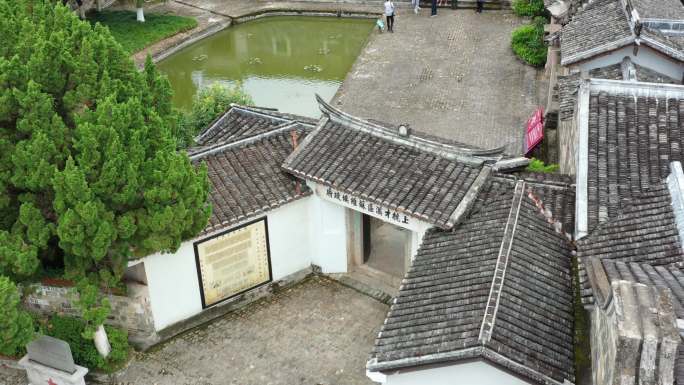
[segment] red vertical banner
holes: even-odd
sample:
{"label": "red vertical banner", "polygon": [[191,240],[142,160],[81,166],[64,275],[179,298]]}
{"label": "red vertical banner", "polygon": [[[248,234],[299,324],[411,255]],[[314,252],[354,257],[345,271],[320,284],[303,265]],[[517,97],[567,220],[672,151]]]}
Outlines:
{"label": "red vertical banner", "polygon": [[527,154],[537,145],[541,142],[543,138],[543,134],[544,112],[543,107],[539,107],[531,118],[527,122],[525,137],[525,154]]}

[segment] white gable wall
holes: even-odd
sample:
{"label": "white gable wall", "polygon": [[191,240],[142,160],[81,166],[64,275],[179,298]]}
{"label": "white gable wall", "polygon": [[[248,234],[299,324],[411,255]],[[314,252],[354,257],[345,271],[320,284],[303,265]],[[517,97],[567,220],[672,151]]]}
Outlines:
{"label": "white gable wall", "polygon": [[381,384],[388,385],[495,385],[529,385],[533,383],[523,381],[519,378],[484,361],[474,361],[459,364],[412,371],[399,372],[392,374],[386,372],[386,380]]}
{"label": "white gable wall", "polygon": [[676,80],[681,80],[684,74],[684,63],[678,62],[663,55],[644,45],[639,46],[637,55],[633,55],[633,46],[630,45],[604,55],[600,55],[570,67],[577,68],[582,71],[588,71],[597,68],[601,68],[616,64],[621,63],[624,57],[630,57],[631,61],[636,64],[650,69],[662,74],[666,75]]}

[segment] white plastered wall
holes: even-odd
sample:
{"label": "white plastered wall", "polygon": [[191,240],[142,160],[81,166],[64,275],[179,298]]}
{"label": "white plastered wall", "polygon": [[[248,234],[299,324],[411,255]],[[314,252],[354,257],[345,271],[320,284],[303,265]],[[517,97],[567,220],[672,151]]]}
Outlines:
{"label": "white plastered wall", "polygon": [[311,242],[313,259],[313,264],[318,265],[321,269],[323,273],[342,273],[347,272],[348,263],[347,238],[347,210],[344,206],[337,205],[313,196],[311,202],[309,209],[310,233],[309,238]]}
{"label": "white plastered wall", "polygon": [[384,385],[495,385],[529,385],[530,383],[524,381],[519,378],[488,363],[483,361],[476,361],[459,364],[412,371],[400,372],[386,375]]}
{"label": "white plastered wall", "polygon": [[[274,281],[307,268],[313,263],[320,265],[328,273],[342,266],[346,269],[347,260],[344,245],[344,233],[338,234],[335,230],[341,225],[344,230],[344,208],[341,214],[334,209],[326,207],[324,214],[328,216],[325,227],[315,225],[316,220],[321,220],[317,197],[310,196],[290,203],[267,213],[267,218],[272,272]],[[154,254],[143,258],[147,275],[150,299],[156,330],[160,330],[200,313],[202,308],[193,243],[207,237],[203,237],[184,242],[175,254]],[[321,239],[323,235],[327,234],[327,239]],[[322,254],[323,258],[312,258]]]}
{"label": "white plastered wall", "polygon": [[663,55],[644,45],[641,45],[638,50],[637,55],[633,55],[633,46],[627,46],[604,55],[598,56],[590,60],[584,61],[573,67],[583,71],[588,71],[597,68],[601,68],[615,64],[621,63],[624,57],[630,57],[631,61],[634,63],[670,77],[676,80],[681,80],[684,73],[684,64],[678,62]]}

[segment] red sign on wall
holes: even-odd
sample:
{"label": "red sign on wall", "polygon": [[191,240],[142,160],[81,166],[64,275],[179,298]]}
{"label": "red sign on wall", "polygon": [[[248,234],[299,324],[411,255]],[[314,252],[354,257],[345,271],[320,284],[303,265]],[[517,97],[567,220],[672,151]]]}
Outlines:
{"label": "red sign on wall", "polygon": [[527,122],[525,137],[525,154],[529,153],[532,149],[542,141],[543,137],[543,130],[544,112],[543,107],[539,107],[531,118]]}

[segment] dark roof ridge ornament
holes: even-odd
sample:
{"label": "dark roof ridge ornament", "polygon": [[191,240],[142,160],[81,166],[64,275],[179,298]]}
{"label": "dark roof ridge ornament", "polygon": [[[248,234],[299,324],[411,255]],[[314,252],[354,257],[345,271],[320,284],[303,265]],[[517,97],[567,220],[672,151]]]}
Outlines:
{"label": "dark roof ridge ornament", "polygon": [[486,162],[497,162],[503,158],[504,146],[498,148],[487,150],[483,150],[471,149],[424,138],[416,135],[411,135],[403,136],[398,132],[366,120],[356,117],[337,109],[326,102],[316,93],[316,99],[323,114],[328,116],[331,121],[348,127],[354,129],[360,130],[406,146],[417,147],[423,150],[438,154],[443,157],[460,161],[467,164],[476,165],[480,165]]}

